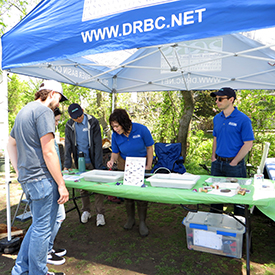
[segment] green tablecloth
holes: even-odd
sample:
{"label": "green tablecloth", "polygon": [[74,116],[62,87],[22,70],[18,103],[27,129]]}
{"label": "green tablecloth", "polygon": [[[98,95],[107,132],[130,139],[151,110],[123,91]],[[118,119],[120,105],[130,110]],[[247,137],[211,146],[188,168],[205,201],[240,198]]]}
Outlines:
{"label": "green tablecloth", "polygon": [[[253,206],[254,205],[258,207],[258,209],[273,220],[275,220],[275,189],[254,192],[253,179],[251,185],[244,185],[240,186],[252,191],[243,195],[238,194],[232,197],[228,197],[219,195],[211,195],[210,193],[198,192],[194,192],[193,189],[199,190],[208,178],[213,176],[201,175],[195,186],[191,190],[171,188],[152,187],[148,181],[144,181],[147,187],[141,187],[122,185],[124,184],[117,185],[116,182],[107,183],[89,182],[82,179],[78,182],[66,180],[66,186],[72,188],[83,189],[94,192],[118,197],[155,202],[161,203],[178,204],[202,204],[219,203],[242,204]],[[268,180],[264,180],[268,183],[272,183],[274,187],[274,181]]]}

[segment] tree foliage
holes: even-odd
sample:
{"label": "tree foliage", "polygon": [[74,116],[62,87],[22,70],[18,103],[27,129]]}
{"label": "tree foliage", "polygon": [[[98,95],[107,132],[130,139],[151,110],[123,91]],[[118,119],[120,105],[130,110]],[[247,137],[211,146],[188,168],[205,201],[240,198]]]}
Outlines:
{"label": "tree foliage", "polygon": [[18,17],[18,21],[19,21],[27,14],[28,8],[29,6],[30,8],[30,3],[35,2],[30,0],[29,1],[25,1],[21,0],[20,1],[12,0],[0,0],[0,35],[2,35],[6,30],[9,26],[9,20],[13,15],[14,17],[14,12],[17,11],[16,14]]}
{"label": "tree foliage", "polygon": [[[210,165],[211,152],[212,148],[212,134],[207,134],[205,130],[212,130],[213,125],[212,121],[214,115],[221,111],[217,109],[216,104],[210,96],[210,91],[195,91],[191,92],[183,91],[169,91],[167,92],[154,92],[124,93],[115,95],[115,108],[123,108],[127,110],[133,122],[137,122],[146,125],[151,131],[154,141],[167,143],[176,142],[181,142],[184,146],[183,155],[186,159],[185,165],[188,167],[192,166],[197,167],[199,163]],[[255,141],[250,154],[250,161],[256,165],[260,165],[259,164],[265,140],[271,143],[269,156],[273,156],[275,147],[273,143],[274,137],[273,131],[275,123],[274,119],[275,107],[274,97],[269,92],[262,90],[242,90],[237,92],[237,99],[235,103],[239,110],[248,115],[251,119],[255,135]],[[60,108],[63,113],[58,127],[61,137],[64,137],[66,123],[69,118],[67,110],[68,106],[72,103],[79,103],[83,108],[86,113],[94,115],[99,120],[102,131],[102,137],[112,138],[108,120],[112,110],[112,96],[107,93],[76,86],[62,84],[64,92],[69,100],[60,104]],[[26,104],[34,99],[34,95],[43,80],[31,79],[28,81],[22,81],[16,74],[10,75],[11,81],[8,82],[9,122],[10,131],[18,111]]]}

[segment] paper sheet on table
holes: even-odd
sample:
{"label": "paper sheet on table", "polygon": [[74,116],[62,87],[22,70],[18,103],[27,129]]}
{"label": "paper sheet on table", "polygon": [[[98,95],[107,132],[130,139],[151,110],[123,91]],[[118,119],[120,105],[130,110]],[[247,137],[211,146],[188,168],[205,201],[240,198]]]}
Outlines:
{"label": "paper sheet on table", "polygon": [[193,241],[194,245],[196,245],[210,248],[215,249],[221,250],[222,246],[222,235],[219,235],[214,232],[201,230],[194,229],[193,233],[194,233]]}
{"label": "paper sheet on table", "polygon": [[236,190],[232,190],[229,192],[221,192],[221,189],[212,189],[214,190],[210,190],[208,193],[212,195],[217,195],[229,197],[234,197],[232,196],[236,195]]}
{"label": "paper sheet on table", "polygon": [[[217,178],[219,177],[213,178],[211,177],[204,181],[207,183],[217,184],[224,183],[228,183],[228,184],[232,183],[230,179],[232,178]],[[251,178],[249,179],[236,179],[238,184],[241,185],[250,185],[252,183],[252,179]]]}
{"label": "paper sheet on table", "polygon": [[63,175],[63,179],[69,181],[74,181],[79,180],[84,177],[81,175]]}

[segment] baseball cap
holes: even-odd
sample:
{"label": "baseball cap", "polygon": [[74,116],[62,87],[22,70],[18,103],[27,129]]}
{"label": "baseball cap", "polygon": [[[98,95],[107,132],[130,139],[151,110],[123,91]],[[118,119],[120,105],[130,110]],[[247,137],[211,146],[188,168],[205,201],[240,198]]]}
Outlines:
{"label": "baseball cap", "polygon": [[234,97],[235,100],[236,98],[236,94],[234,90],[232,88],[228,87],[223,87],[225,88],[221,88],[219,91],[215,92],[213,92],[209,95],[212,97],[221,96],[228,96],[228,98]]}
{"label": "baseball cap", "polygon": [[82,115],[83,113],[83,111],[80,105],[76,103],[74,103],[70,105],[68,109],[69,114],[71,118],[76,119]]}
{"label": "baseball cap", "polygon": [[[61,83],[58,82],[54,80],[45,80],[41,85],[39,89],[39,91],[44,90],[44,89],[51,90],[55,92],[57,92],[61,94],[61,100],[58,102],[62,102],[68,100],[67,97],[65,97],[63,93],[63,89]],[[42,84],[43,84],[45,85],[42,86]]]}

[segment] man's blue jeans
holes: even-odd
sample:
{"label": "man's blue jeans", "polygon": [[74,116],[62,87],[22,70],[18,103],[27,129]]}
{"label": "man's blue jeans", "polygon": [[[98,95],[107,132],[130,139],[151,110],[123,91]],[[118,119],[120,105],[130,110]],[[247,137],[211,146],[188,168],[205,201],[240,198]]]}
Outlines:
{"label": "man's blue jeans", "polygon": [[51,252],[53,248],[55,238],[60,228],[62,223],[66,217],[66,214],[64,204],[60,204],[58,208],[58,210],[55,224],[51,234],[51,237],[49,243],[49,247],[48,252]]}
{"label": "man's blue jeans", "polygon": [[[216,161],[212,162],[211,167],[211,175],[214,176],[231,177],[246,178],[247,176],[246,168],[244,159],[239,162],[236,166],[232,166],[228,163],[231,163],[229,162],[222,161],[217,159]],[[244,216],[244,206],[240,205],[234,205],[234,214],[236,215],[240,215]],[[219,210],[223,210],[223,205],[221,204],[211,204],[211,206]],[[212,208],[212,212],[218,212],[213,209]]]}
{"label": "man's blue jeans", "polygon": [[56,218],[58,207],[57,201],[59,197],[58,187],[54,180],[51,178],[49,179],[38,179],[27,183],[21,184],[23,190],[28,200],[32,215],[32,223],[27,232],[24,238],[19,251],[15,265],[12,270],[12,275],[45,275],[49,269],[46,267],[49,242],[52,230],[56,221]]}
{"label": "man's blue jeans", "polygon": [[246,178],[247,176],[247,174],[244,159],[239,162],[236,166],[231,166],[229,163],[231,162],[225,162],[217,159],[216,161],[212,162],[211,167],[211,175],[214,176],[233,177]]}

